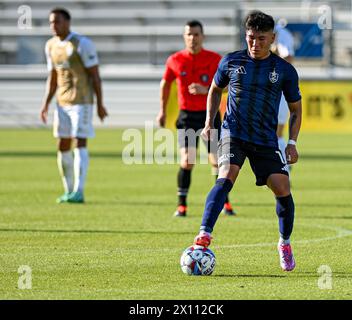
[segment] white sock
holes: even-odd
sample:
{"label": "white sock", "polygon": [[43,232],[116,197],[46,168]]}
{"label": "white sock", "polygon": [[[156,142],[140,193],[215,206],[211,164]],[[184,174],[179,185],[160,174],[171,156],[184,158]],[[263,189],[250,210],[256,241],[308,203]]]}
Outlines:
{"label": "white sock", "polygon": [[211,233],[207,232],[203,230],[202,231],[201,229],[199,234],[202,236],[206,235],[207,236],[211,237]]}
{"label": "white sock", "polygon": [[285,152],[286,146],[286,142],[284,138],[283,137],[279,137],[278,140],[278,145],[283,157],[285,160],[286,162],[286,156]]}
{"label": "white sock", "polygon": [[89,160],[89,156],[87,148],[83,147],[85,148],[75,148],[74,151],[74,179],[75,177],[74,191],[83,193],[86,177],[88,168]]}
{"label": "white sock", "polygon": [[286,240],[281,237],[280,236],[279,243],[280,245],[283,244],[285,245],[290,244],[290,239],[286,239]]}
{"label": "white sock", "polygon": [[69,193],[73,191],[73,184],[74,180],[73,167],[74,162],[73,155],[71,151],[58,151],[57,154],[57,162],[59,171],[62,178],[64,189],[66,193]]}

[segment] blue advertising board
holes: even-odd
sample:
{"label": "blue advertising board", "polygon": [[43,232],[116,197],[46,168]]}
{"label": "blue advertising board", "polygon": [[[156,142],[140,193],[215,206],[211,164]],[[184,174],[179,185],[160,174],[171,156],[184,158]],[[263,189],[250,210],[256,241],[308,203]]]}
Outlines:
{"label": "blue advertising board", "polygon": [[294,36],[295,50],[295,56],[303,58],[319,58],[323,57],[323,48],[324,40],[322,31],[316,23],[290,23],[285,26]]}

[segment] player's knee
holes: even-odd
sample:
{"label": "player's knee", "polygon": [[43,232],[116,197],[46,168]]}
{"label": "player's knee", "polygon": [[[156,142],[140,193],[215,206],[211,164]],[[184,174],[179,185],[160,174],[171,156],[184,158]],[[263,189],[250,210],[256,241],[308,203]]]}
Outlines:
{"label": "player's knee", "polygon": [[187,160],[185,161],[181,161],[180,165],[182,169],[188,170],[192,170],[192,169],[194,165],[194,164],[189,163]]}
{"label": "player's knee", "polygon": [[58,144],[58,150],[62,152],[65,152],[70,150],[71,149],[72,141],[72,140],[68,138],[63,138],[65,139],[59,139]]}
{"label": "player's knee", "polygon": [[87,139],[83,138],[77,138],[75,142],[75,146],[78,148],[83,148],[87,147]]}
{"label": "player's knee", "polygon": [[285,197],[289,195],[290,195],[290,188],[285,186],[278,186],[280,187],[276,187],[275,190],[273,190],[276,197]]}

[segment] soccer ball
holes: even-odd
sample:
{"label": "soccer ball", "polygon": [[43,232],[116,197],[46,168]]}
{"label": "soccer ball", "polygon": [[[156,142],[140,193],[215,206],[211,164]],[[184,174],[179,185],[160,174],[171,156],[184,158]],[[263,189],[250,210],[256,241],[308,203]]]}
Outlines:
{"label": "soccer ball", "polygon": [[181,257],[180,262],[181,268],[184,273],[188,275],[211,275],[214,270],[216,261],[214,253],[209,249],[202,246],[193,245],[185,249]]}

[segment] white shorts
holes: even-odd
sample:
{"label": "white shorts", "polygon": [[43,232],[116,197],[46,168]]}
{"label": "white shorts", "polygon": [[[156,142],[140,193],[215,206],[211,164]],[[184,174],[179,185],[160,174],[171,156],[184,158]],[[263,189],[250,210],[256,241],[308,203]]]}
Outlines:
{"label": "white shorts", "polygon": [[57,105],[54,115],[54,122],[53,131],[54,137],[59,138],[90,138],[94,137],[93,118],[93,105],[86,104],[86,105],[59,106]]}
{"label": "white shorts", "polygon": [[283,94],[282,94],[279,107],[278,118],[278,124],[280,125],[284,125],[287,123],[289,111],[288,105]]}

